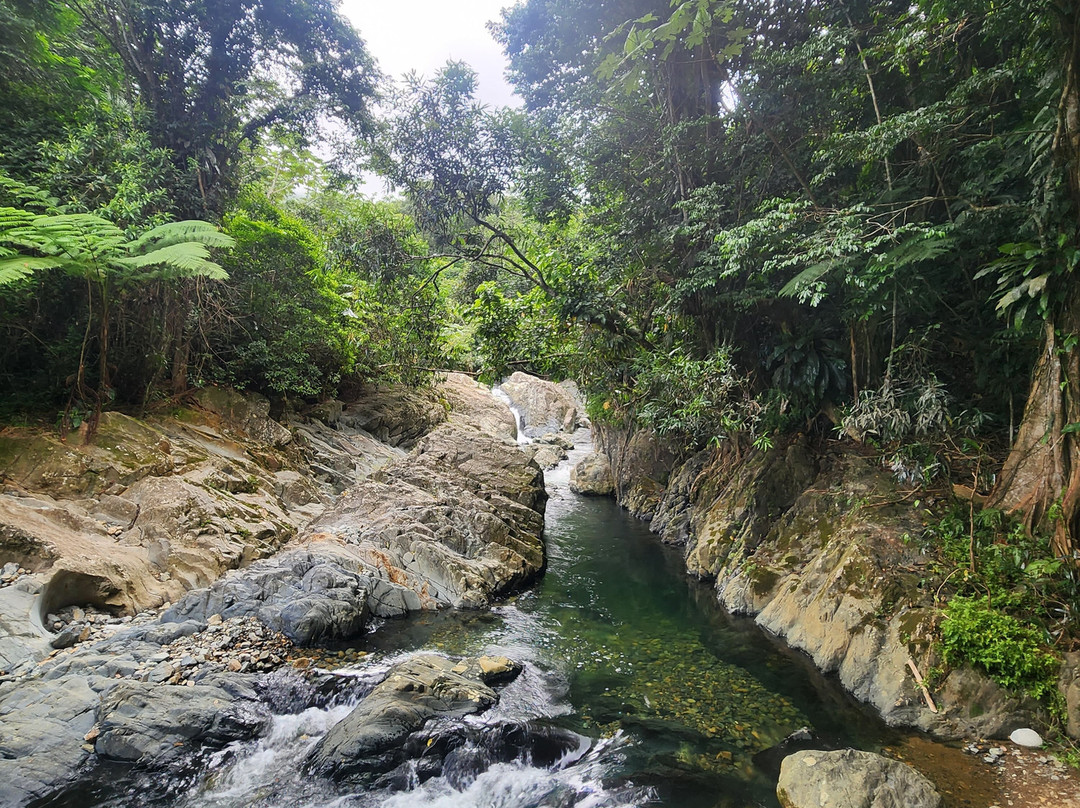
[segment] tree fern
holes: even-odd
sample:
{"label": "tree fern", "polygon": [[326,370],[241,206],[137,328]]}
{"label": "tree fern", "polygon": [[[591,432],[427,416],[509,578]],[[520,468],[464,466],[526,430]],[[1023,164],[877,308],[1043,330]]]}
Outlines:
{"label": "tree fern", "polygon": [[[0,207],[0,286],[26,279],[41,271],[59,270],[86,281],[90,289],[88,327],[82,343],[78,370],[72,393],[72,405],[76,399],[94,399],[96,413],[110,392],[108,356],[110,307],[115,289],[150,280],[199,277],[217,280],[226,279],[226,272],[210,258],[210,247],[231,247],[234,241],[207,221],[174,222],[156,227],[134,239],[129,239],[121,229],[104,218],[86,213],[70,214],[59,211],[33,189],[8,180],[1,186],[21,201],[30,200],[52,212],[42,215],[20,208]],[[90,336],[95,323],[98,331],[97,346],[99,371],[97,391],[92,393],[86,389],[85,374]]]}

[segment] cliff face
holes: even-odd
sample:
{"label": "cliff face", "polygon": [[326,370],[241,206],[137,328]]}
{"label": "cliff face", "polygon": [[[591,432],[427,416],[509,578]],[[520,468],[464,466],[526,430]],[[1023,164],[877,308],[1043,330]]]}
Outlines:
{"label": "cliff face", "polygon": [[939,613],[933,601],[937,586],[918,541],[924,529],[923,514],[910,494],[899,491],[889,471],[840,444],[823,453],[813,451],[802,441],[735,459],[711,449],[680,460],[660,447],[652,436],[629,435],[608,429],[599,441],[614,470],[617,496],[630,510],[646,520],[664,542],[682,547],[688,573],[715,581],[716,597],[730,612],[753,615],[757,623],[809,655],[823,672],[836,674],[845,688],[862,701],[872,704],[890,725],[918,727],[945,738],[969,736],[1001,737],[1036,720],[1035,702],[1008,693],[973,670],[953,670],[934,692],[936,714],[927,706],[908,665],[910,659],[923,674],[940,663],[932,644]]}

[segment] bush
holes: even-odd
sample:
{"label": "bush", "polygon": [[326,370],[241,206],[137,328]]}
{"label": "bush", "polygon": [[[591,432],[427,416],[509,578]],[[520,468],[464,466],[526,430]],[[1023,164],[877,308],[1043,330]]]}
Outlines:
{"label": "bush", "polygon": [[945,618],[941,628],[942,646],[945,660],[952,665],[969,665],[983,672],[1003,687],[1024,691],[1041,701],[1052,701],[1057,694],[1056,679],[1059,662],[1056,656],[1043,649],[1040,632],[1017,619],[992,608],[987,597],[971,598],[958,596],[951,599],[944,612]]}

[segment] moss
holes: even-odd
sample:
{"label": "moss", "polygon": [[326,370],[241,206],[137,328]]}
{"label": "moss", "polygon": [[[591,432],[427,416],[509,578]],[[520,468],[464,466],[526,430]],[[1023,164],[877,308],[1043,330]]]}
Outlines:
{"label": "moss", "polygon": [[766,595],[773,591],[780,578],[779,574],[772,570],[767,568],[758,567],[749,574],[752,582],[752,588],[755,595],[762,596]]}

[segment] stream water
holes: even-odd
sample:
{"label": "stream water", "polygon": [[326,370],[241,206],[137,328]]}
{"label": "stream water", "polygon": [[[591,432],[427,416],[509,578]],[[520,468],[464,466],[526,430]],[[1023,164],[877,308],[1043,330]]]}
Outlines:
{"label": "stream water", "polygon": [[[781,753],[768,751],[798,729],[808,726],[825,743],[875,750],[890,739],[883,724],[815,670],[804,656],[788,651],[748,620],[729,617],[717,606],[712,589],[687,578],[678,553],[660,545],[643,524],[627,516],[610,500],[579,497],[568,490],[569,467],[582,450],[547,475],[551,497],[547,509],[548,568],[540,583],[490,611],[428,613],[380,625],[362,644],[368,654],[360,663],[336,672],[352,681],[351,698],[324,699],[312,708],[312,694],[282,694],[270,734],[255,742],[237,745],[202,761],[176,782],[164,786],[158,776],[141,779],[129,772],[100,773],[95,798],[84,792],[82,805],[156,805],[186,808],[286,808],[555,807],[606,808],[652,804],[684,808],[776,807],[775,784]],[[506,723],[532,729],[553,726],[579,734],[578,748],[553,761],[536,762],[527,756],[495,763],[480,754],[462,756],[469,764],[421,783],[415,777],[406,791],[350,791],[305,775],[299,767],[306,751],[395,660],[421,649],[457,654],[502,653],[525,664],[525,672],[502,691],[500,704],[483,715],[465,719],[464,744],[479,747],[486,731]]]}

